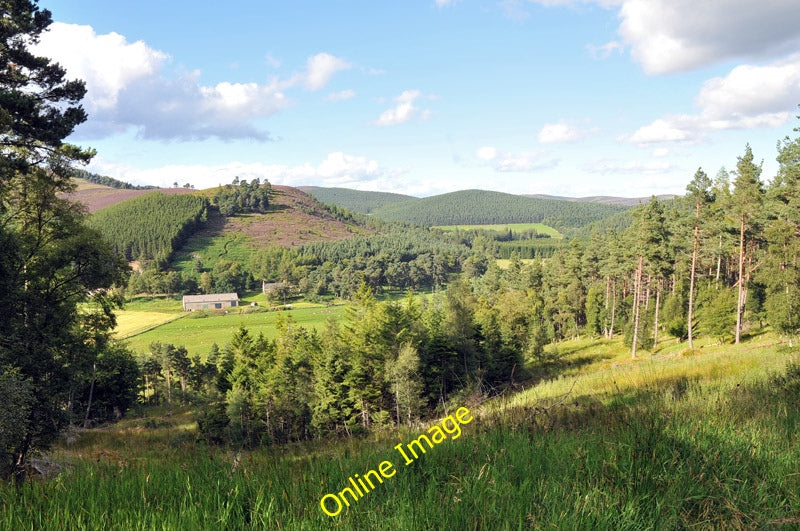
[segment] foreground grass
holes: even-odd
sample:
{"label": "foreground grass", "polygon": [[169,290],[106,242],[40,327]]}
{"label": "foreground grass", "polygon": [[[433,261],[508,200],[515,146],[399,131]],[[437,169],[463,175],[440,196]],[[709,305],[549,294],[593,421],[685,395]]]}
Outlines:
{"label": "foreground grass", "polygon": [[[716,347],[692,356],[680,356],[669,348],[634,362],[626,362],[624,348],[615,341],[596,344],[573,342],[558,345],[562,355],[551,360],[563,377],[545,380],[521,393],[479,406],[470,405],[476,416],[459,437],[436,446],[407,467],[392,446],[415,438],[428,427],[342,441],[319,441],[241,453],[198,443],[190,412],[128,420],[109,429],[85,432],[74,445],[54,451],[50,459],[69,464],[57,479],[29,482],[20,488],[0,487],[0,529],[208,529],[231,528],[303,529],[517,529],[554,527],[571,529],[726,528],[795,527],[800,525],[800,371],[781,380],[790,352],[766,336],[741,347]],[[326,516],[319,507],[320,497],[347,487],[349,477],[377,467],[383,460],[391,460],[398,472],[335,517]]]}

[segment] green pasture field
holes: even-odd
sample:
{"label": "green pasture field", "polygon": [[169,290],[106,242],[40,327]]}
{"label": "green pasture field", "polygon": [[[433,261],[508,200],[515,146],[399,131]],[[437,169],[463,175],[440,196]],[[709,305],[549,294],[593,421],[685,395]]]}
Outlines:
{"label": "green pasture field", "polygon": [[[511,259],[496,259],[495,262],[499,268],[504,270],[509,268],[511,263]],[[535,259],[520,259],[521,263],[526,264],[530,263],[535,261]]]}
{"label": "green pasture field", "polygon": [[432,227],[439,229],[448,231],[477,229],[482,230],[498,231],[498,232],[510,229],[513,231],[518,232],[529,230],[535,230],[541,234],[547,234],[554,238],[560,239],[564,237],[559,231],[552,227],[539,223],[519,223],[517,224],[497,224],[475,225],[456,225],[438,226]]}
{"label": "green pasture field", "polygon": [[[468,406],[473,418],[454,439],[451,435],[406,466],[394,446],[411,441],[441,421],[435,417],[415,426],[338,440],[330,437],[246,451],[208,445],[199,439],[194,414],[190,409],[146,408],[115,425],[75,433],[73,442],[53,449],[46,458],[62,467],[60,476],[18,485],[0,484],[0,528],[9,529],[384,529],[680,529],[794,529],[800,524],[800,366],[786,363],[798,353],[772,334],[761,334],[737,346],[707,344],[691,352],[673,340],[633,361],[621,339],[565,341],[549,347],[546,360],[528,363],[534,379],[517,384],[520,391],[481,404],[466,397],[449,407]],[[319,504],[324,496],[342,494],[352,478],[378,468],[385,460],[393,464],[392,474],[353,500],[335,516],[326,515]],[[337,510],[329,496],[327,508]]]}
{"label": "green pasture field", "polygon": [[302,305],[298,306],[293,305],[291,310],[281,311],[266,311],[264,307],[254,308],[244,306],[230,309],[228,314],[207,312],[188,312],[181,318],[168,322],[141,334],[131,336],[125,341],[133,350],[140,353],[147,352],[151,343],[157,341],[185,346],[191,356],[198,355],[204,360],[214,342],[221,347],[228,343],[236,330],[241,326],[246,327],[254,337],[261,333],[270,338],[276,337],[275,322],[279,315],[291,318],[293,323],[300,326],[321,330],[329,318],[339,318],[343,313],[345,306]]}
{"label": "green pasture field", "polygon": [[246,264],[254,251],[254,243],[247,237],[240,234],[227,233],[210,235],[206,232],[202,232],[191,237],[174,255],[171,266],[179,271],[194,271],[195,261],[199,257],[205,269],[210,270],[218,260],[223,259]]}
{"label": "green pasture field", "polygon": [[125,339],[145,332],[151,330],[171,321],[182,318],[184,315],[173,312],[139,311],[129,310],[117,312],[117,325],[114,331],[114,337],[118,339]]}

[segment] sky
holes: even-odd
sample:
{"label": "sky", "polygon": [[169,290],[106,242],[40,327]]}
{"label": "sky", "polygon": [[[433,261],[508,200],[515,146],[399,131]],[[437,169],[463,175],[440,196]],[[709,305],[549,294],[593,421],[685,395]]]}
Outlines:
{"label": "sky", "polygon": [[86,80],[87,94],[82,104],[90,116],[67,140],[98,151],[87,170],[138,184],[170,186],[175,182],[206,188],[240,179],[265,179],[274,185],[342,187],[425,196],[465,189],[482,189],[524,194],[645,196],[682,193],[699,166],[713,177],[722,168],[733,171],[748,142],[763,165],[762,181],[777,173],[776,144],[800,124],[800,3],[795,0],[329,0],[321,1],[187,0],[39,0],[40,8],[51,10],[54,22],[35,50],[61,63],[69,77]]}

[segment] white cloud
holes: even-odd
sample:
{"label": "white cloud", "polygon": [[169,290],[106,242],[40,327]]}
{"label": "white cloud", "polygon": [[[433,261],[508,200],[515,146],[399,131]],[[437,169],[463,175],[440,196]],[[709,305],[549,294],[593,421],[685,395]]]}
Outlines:
{"label": "white cloud", "polygon": [[555,167],[559,161],[549,156],[549,154],[542,152],[531,152],[525,151],[517,153],[503,152],[492,146],[483,146],[476,150],[476,157],[480,160],[490,165],[495,171],[502,172],[530,172]]}
{"label": "white cloud", "polygon": [[624,140],[638,144],[649,144],[661,142],[674,142],[697,141],[710,131],[736,129],[777,128],[790,121],[800,92],[800,53],[791,57],[762,66],[742,65],[733,68],[728,75],[707,80],[695,98],[695,104],[699,109],[698,113],[667,116],[642,127]]}
{"label": "white cloud", "polygon": [[582,138],[584,134],[574,127],[565,123],[553,123],[551,124],[545,124],[540,131],[538,135],[539,142],[545,144],[573,142]]}
{"label": "white cloud", "polygon": [[594,59],[603,60],[608,58],[615,53],[622,53],[624,50],[624,45],[617,41],[611,41],[601,45],[587,45],[587,48],[590,54]]}
{"label": "white cloud", "polygon": [[480,159],[486,161],[490,161],[494,159],[498,156],[498,150],[494,147],[489,146],[485,146],[477,149],[476,156]]}
{"label": "white cloud", "polygon": [[262,141],[270,138],[269,133],[257,127],[253,121],[270,116],[291,105],[285,91],[302,83],[310,90],[322,89],[336,72],[350,67],[349,63],[324,52],[309,58],[304,72],[292,76],[285,80],[275,79],[266,84],[221,82],[213,86],[201,85],[199,71],[165,71],[170,59],[166,53],[151,48],[141,41],[129,43],[124,36],[114,33],[99,35],[91,27],[56,22],[44,33],[35,49],[36,53],[52,58],[66,68],[69,77],[86,81],[87,93],[84,104],[90,119],[76,129],[76,136],[95,138],[107,136],[134,129],[142,138],[192,140],[216,137],[223,139],[249,138]]}
{"label": "white cloud", "polygon": [[583,164],[582,169],[590,173],[595,173],[605,175],[625,175],[629,174],[638,175],[650,175],[665,174],[676,169],[676,166],[672,163],[664,161],[653,161],[649,162],[629,161],[624,162],[612,159],[598,159]]}
{"label": "white cloud", "polygon": [[349,89],[333,93],[327,95],[325,99],[329,101],[342,101],[352,99],[356,94],[354,90]]}
{"label": "white cloud", "polygon": [[691,132],[683,129],[677,125],[674,120],[658,119],[651,123],[640,128],[632,135],[627,140],[632,143],[639,144],[648,144],[662,142],[675,142],[689,140],[692,136]]}
{"label": "white cloud", "polygon": [[435,4],[439,7],[444,7],[452,5],[458,2],[460,0],[435,0]]}
{"label": "white cloud", "polygon": [[632,58],[640,64],[647,73],[658,74],[681,72],[714,64],[727,60],[739,58],[764,60],[779,57],[798,49],[800,45],[800,3],[795,0],[766,0],[759,2],[748,0],[526,0],[504,0],[498,3],[508,16],[520,20],[529,15],[523,6],[528,2],[549,7],[595,4],[605,8],[617,10],[620,21],[618,31],[623,43],[612,42],[600,47],[589,46],[590,52],[603,59],[620,48],[623,44],[630,48]]}
{"label": "white cloud", "polygon": [[652,155],[655,158],[661,158],[665,157],[669,155],[670,151],[668,148],[662,147],[660,147],[653,150]]}
{"label": "white cloud", "polygon": [[282,63],[282,61],[276,58],[270,54],[266,54],[265,59],[267,64],[274,69],[277,69],[281,67]]}
{"label": "white cloud", "polygon": [[683,71],[708,65],[724,60],[738,57],[761,58],[779,55],[796,48],[800,42],[800,4],[795,0],[767,0],[760,2],[748,0],[624,0],[620,12],[621,24],[618,32],[632,49],[632,56],[648,73],[657,74]]}
{"label": "white cloud", "polygon": [[91,27],[54,22],[42,36],[40,42],[34,47],[35,53],[56,59],[67,71],[69,76],[74,76],[86,81],[87,93],[85,103],[89,112],[111,108],[117,104],[119,93],[132,82],[140,79],[154,76],[160,71],[169,58],[167,54],[149,47],[141,40],[130,44],[124,36],[113,32],[105,35],[97,35]]}
{"label": "white cloud", "polygon": [[307,71],[305,83],[310,90],[318,90],[324,87],[332,77],[337,72],[351,68],[351,64],[341,59],[327,53],[320,53],[307,59]]}
{"label": "white cloud", "polygon": [[401,124],[417,118],[426,119],[430,116],[430,111],[426,109],[421,109],[415,105],[415,102],[422,97],[422,93],[418,90],[406,90],[394,99],[396,105],[382,113],[375,124],[381,126],[385,126]]}

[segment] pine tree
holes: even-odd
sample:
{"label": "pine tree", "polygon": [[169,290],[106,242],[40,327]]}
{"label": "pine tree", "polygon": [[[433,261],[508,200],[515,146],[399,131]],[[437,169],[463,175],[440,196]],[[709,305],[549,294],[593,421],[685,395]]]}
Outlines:
{"label": "pine tree", "polygon": [[[94,153],[63,142],[87,116],[79,104],[86,91],[83,82],[66,80],[64,69],[46,58],[34,56],[29,50],[51,23],[51,13],[29,0],[0,1],[0,185],[0,298],[14,303],[0,318],[0,385],[17,381],[27,381],[21,392],[0,392],[16,401],[0,405],[0,421],[25,412],[24,420],[11,427],[0,424],[0,432],[14,433],[14,437],[3,437],[0,452],[0,478],[23,477],[26,458],[33,449],[46,447],[67,423],[67,405],[77,377],[84,379],[96,361],[97,349],[85,349],[86,316],[78,312],[78,305],[86,300],[87,293],[97,293],[92,311],[111,316],[117,303],[105,290],[122,279],[123,266],[96,232],[85,227],[82,209],[58,196],[73,189],[70,173],[71,164],[87,162]],[[5,408],[16,411],[15,415],[4,415]]]}
{"label": "pine tree", "polygon": [[768,190],[770,223],[766,232],[766,238],[769,244],[765,269],[761,275],[767,287],[766,310],[770,324],[782,333],[787,334],[791,345],[794,337],[800,332],[800,138],[791,140],[787,137],[778,146],[779,171]]}
{"label": "pine tree", "polygon": [[694,223],[689,293],[688,313],[687,320],[687,328],[689,348],[693,350],[693,333],[695,281],[697,269],[697,262],[700,240],[701,223],[703,212],[709,203],[713,202],[713,197],[711,191],[711,181],[701,167],[697,169],[693,179],[687,186],[687,198],[692,204],[694,208]]}
{"label": "pine tree", "polygon": [[746,246],[748,242],[746,237],[753,224],[754,219],[759,213],[763,200],[763,189],[760,179],[761,165],[755,165],[752,151],[748,143],[742,157],[738,158],[732,201],[733,210],[737,217],[739,224],[739,255],[737,285],[738,291],[735,338],[735,343],[739,344],[741,335],[743,315],[746,298],[746,285],[748,272],[745,265],[745,260],[747,256]]}
{"label": "pine tree", "polygon": [[[634,213],[635,223],[630,230],[632,240],[631,244],[635,250],[637,261],[634,281],[633,324],[631,355],[635,359],[640,337],[640,322],[647,320],[642,318],[642,305],[649,297],[646,293],[644,283],[644,272],[649,272],[648,276],[662,277],[669,261],[667,245],[669,235],[665,222],[662,204],[653,196],[648,203],[636,209]],[[660,286],[657,292],[657,298],[660,298]]]}

